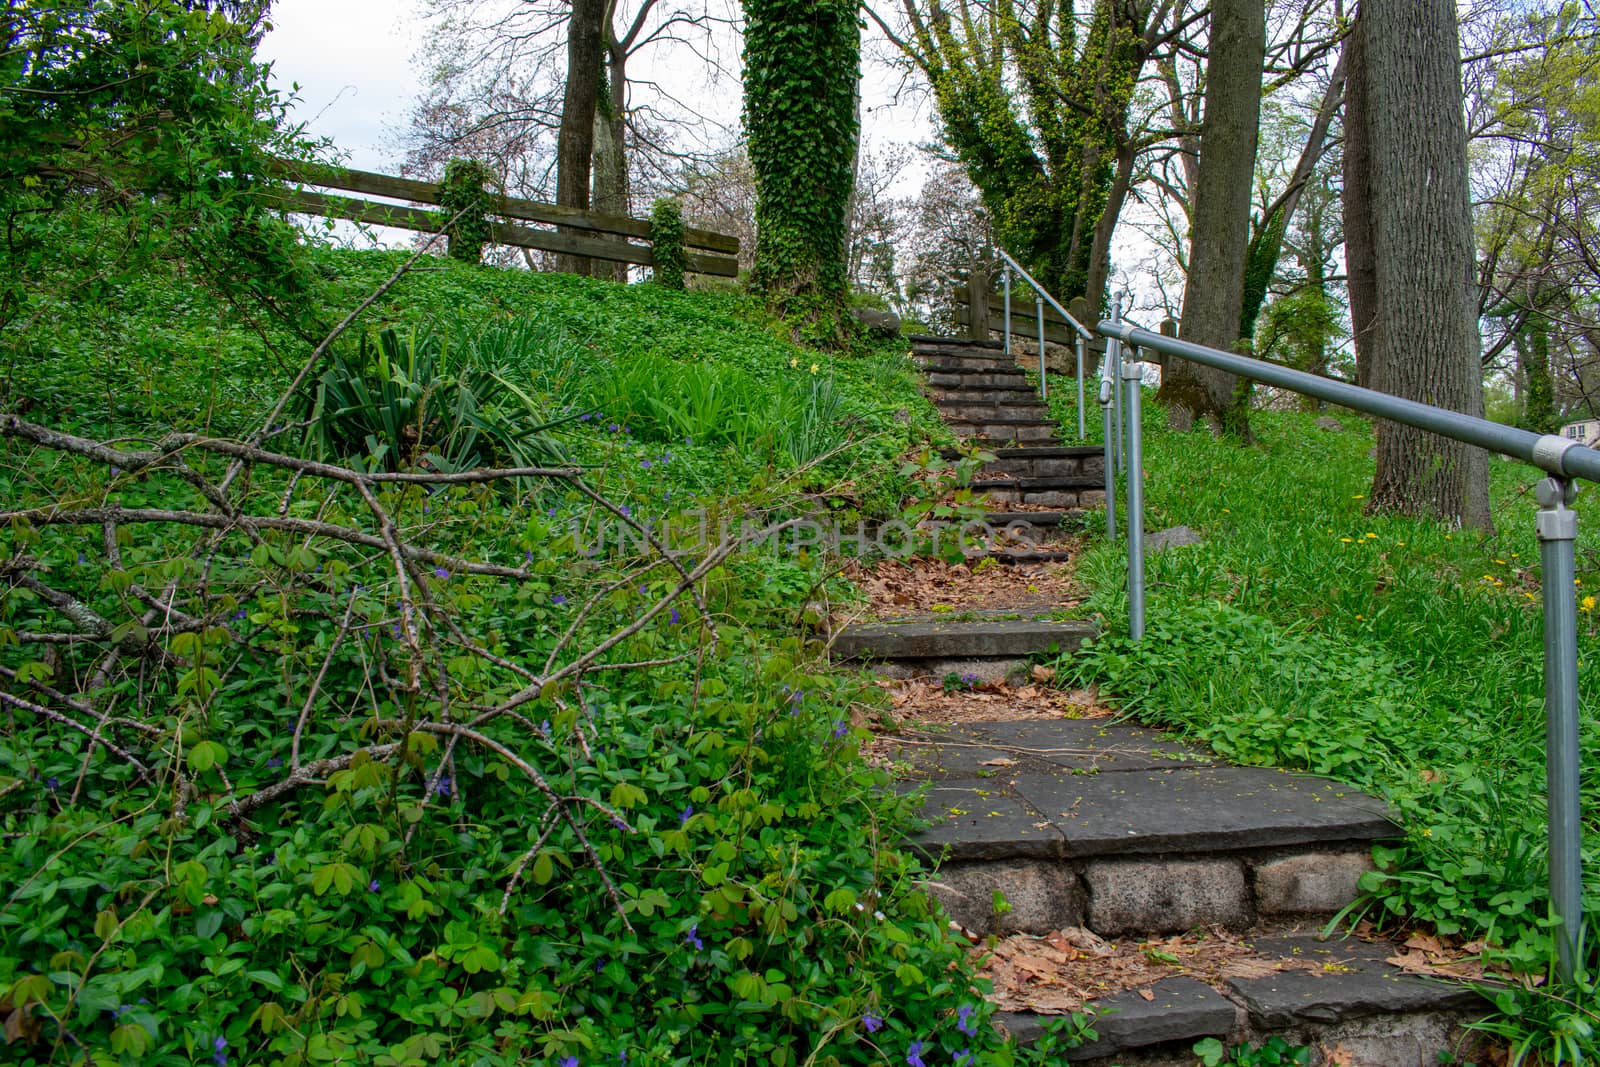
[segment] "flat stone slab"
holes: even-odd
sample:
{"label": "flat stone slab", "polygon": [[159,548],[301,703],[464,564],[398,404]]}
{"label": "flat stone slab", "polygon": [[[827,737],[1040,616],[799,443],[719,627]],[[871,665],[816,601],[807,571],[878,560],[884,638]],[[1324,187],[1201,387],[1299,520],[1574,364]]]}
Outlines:
{"label": "flat stone slab", "polygon": [[1177,767],[1210,765],[1214,759],[1202,750],[1183,744],[1161,731],[1091,719],[1064,719],[973,723],[962,727],[960,732],[972,741],[989,745],[997,755],[1021,758],[1077,772],[1144,771]]}
{"label": "flat stone slab", "polygon": [[933,824],[910,840],[911,845],[932,859],[971,860],[1060,859],[1064,854],[1064,843],[1059,831],[1011,793],[1003,781],[972,779],[936,783],[930,787],[921,815]]}
{"label": "flat stone slab", "polygon": [[1085,775],[1066,772],[1052,778],[1022,777],[1014,787],[1018,797],[1061,829],[1070,856],[1250,849],[1280,846],[1378,840],[1395,836],[1398,830],[1381,803],[1340,783],[1265,768],[1216,767]]}
{"label": "flat stone slab", "polygon": [[1371,1015],[1487,1008],[1487,1001],[1467,985],[1411,975],[1382,961],[1398,949],[1388,943],[1366,943],[1355,939],[1320,941],[1312,936],[1258,939],[1253,945],[1264,954],[1320,962],[1317,970],[1289,970],[1261,978],[1228,980],[1228,989],[1244,1003],[1254,1026],[1266,1029],[1281,1029],[1304,1023],[1333,1023]]}
{"label": "flat stone slab", "polygon": [[[1140,1048],[1230,1034],[1236,1025],[1238,1010],[1234,1004],[1206,985],[1188,977],[1166,979],[1149,988],[1155,999],[1147,1001],[1134,990],[1094,1000],[1091,1006],[1100,1013],[1092,1024],[1100,1037],[1094,1042],[1063,1053],[1068,1062],[1102,1058]],[[1052,1017],[1021,1013],[998,1013],[994,1019],[1021,1045],[1031,1045],[1041,1037]]]}
{"label": "flat stone slab", "polygon": [[847,627],[835,636],[832,647],[837,656],[852,659],[938,659],[984,657],[1020,657],[1036,653],[1074,649],[1098,632],[1094,624],[1086,621],[1001,620],[974,622],[865,623]]}

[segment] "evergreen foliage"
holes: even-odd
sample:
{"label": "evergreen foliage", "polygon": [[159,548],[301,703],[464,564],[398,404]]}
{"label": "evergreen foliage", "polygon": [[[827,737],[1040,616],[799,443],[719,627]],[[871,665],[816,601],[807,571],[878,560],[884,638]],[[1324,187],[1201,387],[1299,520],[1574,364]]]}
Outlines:
{"label": "evergreen foliage", "polygon": [[668,288],[682,290],[685,286],[685,272],[684,227],[681,204],[677,199],[664,197],[656,200],[652,208],[651,223],[651,238],[654,262],[653,275],[655,281]]}
{"label": "evergreen foliage", "polygon": [[485,187],[494,177],[484,164],[473,160],[456,158],[447,163],[440,188],[439,199],[445,220],[454,220],[448,227],[448,253],[450,257],[467,263],[480,264],[484,247],[489,241],[490,227],[487,215],[490,207],[490,197]]}

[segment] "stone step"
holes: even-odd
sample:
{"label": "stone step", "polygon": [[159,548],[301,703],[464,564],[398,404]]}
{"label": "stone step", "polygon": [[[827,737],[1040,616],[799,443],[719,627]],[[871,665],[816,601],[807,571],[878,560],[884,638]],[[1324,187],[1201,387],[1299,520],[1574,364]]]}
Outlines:
{"label": "stone step", "polygon": [[935,401],[935,406],[947,421],[981,422],[998,419],[1039,421],[1055,424],[1048,418],[1048,406],[1035,398],[1017,403],[1006,403],[993,401],[977,402]]}
{"label": "stone step", "polygon": [[922,350],[934,350],[954,348],[971,349],[982,351],[1001,351],[1005,348],[1003,342],[996,340],[981,340],[962,338],[955,338],[932,335],[908,335],[908,340],[912,343],[913,351]]}
{"label": "stone step", "polygon": [[996,417],[977,421],[947,419],[947,424],[952,433],[959,437],[1010,445],[1025,445],[1029,443],[1053,446],[1060,444],[1056,434],[1057,428],[1053,421]]}
{"label": "stone step", "polygon": [[[1048,507],[1085,508],[1104,506],[1105,496],[1102,484],[1096,479],[1033,479],[1022,481],[1011,479],[986,479],[973,482],[971,486],[974,492],[983,494],[987,502],[994,504],[1009,503]],[[1051,482],[1060,483],[1053,487],[1024,488],[1027,481],[1042,486]]]}
{"label": "stone step", "polygon": [[[1388,941],[1326,940],[1304,933],[1250,938],[1250,943],[1268,964],[1276,961],[1283,969],[1251,977],[1223,977],[1213,986],[1189,977],[1170,977],[1139,990],[1130,990],[1091,1001],[1097,1040],[1062,1054],[1067,1062],[1087,1064],[1193,1064],[1192,1044],[1210,1036],[1226,1045],[1261,1044],[1276,1034],[1292,1045],[1321,1046],[1324,1064],[1357,1064],[1375,1067],[1430,1067],[1441,1062],[1459,1062],[1465,1025],[1485,1016],[1488,1002],[1468,985],[1411,975],[1385,961],[1402,949]],[[1024,1047],[1035,1044],[1050,1016],[1005,1011],[995,1016],[995,1023]]]}
{"label": "stone step", "polygon": [[983,464],[980,472],[986,476],[1008,475],[1024,479],[1062,477],[1088,478],[1103,486],[1103,457],[1098,449],[1086,454],[1070,454],[1072,450],[1055,448],[1030,448],[1004,448],[992,450],[996,458]]}
{"label": "stone step", "polygon": [[1020,659],[1030,655],[1075,649],[1085,640],[1097,634],[1097,627],[1086,621],[995,620],[974,622],[869,622],[846,627],[833,636],[832,651],[844,659],[934,661],[977,659]]}
{"label": "stone step", "polygon": [[[1329,916],[1355,900],[1375,842],[1395,836],[1398,831],[1384,803],[1331,780],[1270,769],[1227,766],[1158,730],[1100,720],[1031,719],[963,724],[937,736],[903,736],[885,745],[903,789],[928,786],[922,814],[930,825],[910,840],[910,846],[942,864],[930,888],[958,923],[978,934],[1039,933],[1084,926],[1103,937],[1168,933],[1212,925],[1237,930],[1303,915]],[[1011,910],[995,913],[994,893],[1003,893]]]}
{"label": "stone step", "polygon": [[1022,372],[1006,370],[972,370],[961,368],[945,368],[931,366],[926,368],[926,379],[930,387],[961,389],[985,389],[990,387],[1035,392]]}
{"label": "stone step", "polygon": [[976,352],[955,352],[935,352],[925,355],[912,354],[912,361],[926,371],[939,371],[943,373],[1010,374],[1022,375],[1022,369],[1014,359],[1005,355]]}
{"label": "stone step", "polygon": [[1037,390],[1023,385],[1009,385],[972,388],[929,388],[925,394],[936,403],[973,404],[999,404],[1004,405],[1041,403]]}

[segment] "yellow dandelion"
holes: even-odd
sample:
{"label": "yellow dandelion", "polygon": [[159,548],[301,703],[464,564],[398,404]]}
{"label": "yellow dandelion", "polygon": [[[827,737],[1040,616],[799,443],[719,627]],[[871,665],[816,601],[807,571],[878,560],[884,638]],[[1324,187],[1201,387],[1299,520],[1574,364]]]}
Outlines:
{"label": "yellow dandelion", "polygon": [[1408,542],[1402,541],[1397,541],[1396,544],[1399,547],[1405,547]]}
{"label": "yellow dandelion", "polygon": [[1227,508],[1222,508],[1221,511],[1225,514],[1231,514],[1231,510]]}
{"label": "yellow dandelion", "polygon": [[1593,595],[1589,595],[1582,598],[1579,604],[1580,610],[1586,613],[1593,612],[1596,606],[1596,599]]}
{"label": "yellow dandelion", "polygon": [[1376,539],[1378,535],[1372,532],[1369,532],[1364,536],[1368,539]]}
{"label": "yellow dandelion", "polygon": [[1351,499],[1359,501],[1365,499],[1364,495],[1357,494]]}
{"label": "yellow dandelion", "polygon": [[1494,562],[1498,565],[1507,565],[1505,560],[1499,559],[1495,559]]}
{"label": "yellow dandelion", "polygon": [[799,364],[798,357],[790,358],[789,364],[788,364],[791,369],[797,368]]}
{"label": "yellow dandelion", "polygon": [[1427,837],[1432,837],[1432,832],[1431,828],[1424,828],[1422,831],[1422,836]]}
{"label": "yellow dandelion", "polygon": [[814,374],[818,373],[819,369],[819,364],[814,362],[810,366],[810,372]]}
{"label": "yellow dandelion", "polygon": [[1347,544],[1352,543],[1353,539],[1349,537],[1344,537],[1340,539],[1342,543],[1346,543]]}

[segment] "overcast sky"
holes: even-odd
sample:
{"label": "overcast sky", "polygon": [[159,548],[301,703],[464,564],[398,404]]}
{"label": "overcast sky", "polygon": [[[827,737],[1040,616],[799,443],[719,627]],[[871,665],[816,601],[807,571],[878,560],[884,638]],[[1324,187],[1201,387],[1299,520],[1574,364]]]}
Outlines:
{"label": "overcast sky", "polygon": [[264,39],[257,55],[272,64],[277,85],[285,91],[298,83],[294,120],[305,122],[311,135],[328,137],[350,165],[363,169],[392,170],[398,153],[385,144],[421,88],[412,63],[417,47],[416,0],[275,0],[271,15],[272,29]]}
{"label": "overcast sky", "polygon": [[[420,41],[420,0],[275,0],[271,15],[272,28],[262,43],[258,56],[272,63],[277,85],[286,91],[299,84],[294,119],[305,122],[311,135],[328,137],[350,165],[365,169],[394,170],[399,155],[392,138],[421,87],[413,62]],[[892,105],[890,98],[898,79],[881,64],[868,60],[862,90],[867,107],[864,122],[870,143],[916,143],[931,135],[923,108]],[[734,126],[739,118],[739,91],[731,81],[707,95],[701,78],[687,72],[651,71],[642,63],[638,73],[658,77],[704,114]],[[723,50],[725,58],[737,59],[737,46]]]}

